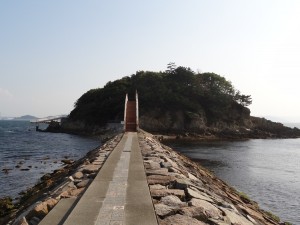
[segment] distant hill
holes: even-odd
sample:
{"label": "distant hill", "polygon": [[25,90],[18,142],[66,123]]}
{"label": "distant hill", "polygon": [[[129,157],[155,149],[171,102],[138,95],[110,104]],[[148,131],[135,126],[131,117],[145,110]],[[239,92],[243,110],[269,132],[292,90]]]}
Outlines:
{"label": "distant hill", "polygon": [[21,120],[28,121],[36,119],[39,119],[37,117],[29,115],[25,115],[20,117],[16,117],[12,120]]}
{"label": "distant hill", "polygon": [[129,93],[129,99],[133,99],[136,89],[139,95],[140,126],[145,129],[150,131],[167,132],[203,132],[208,127],[225,127],[237,125],[243,125],[249,121],[250,111],[246,106],[250,105],[252,101],[250,95],[245,95],[234,88],[230,81],[219,75],[214,73],[196,73],[189,68],[181,66],[177,67],[171,64],[166,71],[155,72],[149,71],[139,71],[134,74],[115,81],[108,82],[103,88],[91,89],[80,97],[75,104],[75,109],[69,114],[69,122],[84,129],[94,129],[95,126],[103,126],[109,121],[123,121],[124,103],[126,93]]}

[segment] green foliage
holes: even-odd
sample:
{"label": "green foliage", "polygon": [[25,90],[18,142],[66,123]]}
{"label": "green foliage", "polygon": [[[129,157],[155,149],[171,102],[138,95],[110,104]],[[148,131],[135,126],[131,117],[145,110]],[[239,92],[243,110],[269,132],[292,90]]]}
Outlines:
{"label": "green foliage", "polygon": [[238,105],[242,107],[251,104],[251,99],[249,95],[243,95],[234,89],[233,85],[223,77],[214,73],[196,73],[189,68],[180,66],[176,68],[175,63],[168,63],[168,69],[164,72],[139,71],[134,74],[112,82],[108,82],[103,88],[93,89],[87,92],[78,99],[73,110],[70,115],[70,120],[76,120],[83,121],[89,124],[103,125],[110,120],[123,120],[125,94],[129,93],[129,98],[133,98],[136,89],[139,92],[140,116],[156,108],[159,112],[169,112],[181,110],[187,112],[206,115],[208,122],[213,122],[221,119],[226,114],[230,114],[231,108]]}
{"label": "green foliage", "polygon": [[13,208],[14,210],[14,204],[13,206],[12,199],[9,197],[2,197],[4,198],[0,198],[0,215],[1,217],[7,215]]}
{"label": "green foliage", "polygon": [[280,222],[280,218],[272,213],[267,211],[264,211],[271,219],[279,223]]}
{"label": "green foliage", "polygon": [[242,192],[238,192],[239,195],[244,202],[247,203],[251,202],[250,198],[249,197],[246,193]]}
{"label": "green foliage", "polygon": [[250,95],[243,95],[238,91],[237,91],[234,97],[235,101],[236,101],[240,104],[244,106],[248,106],[248,105],[252,104],[252,99]]}

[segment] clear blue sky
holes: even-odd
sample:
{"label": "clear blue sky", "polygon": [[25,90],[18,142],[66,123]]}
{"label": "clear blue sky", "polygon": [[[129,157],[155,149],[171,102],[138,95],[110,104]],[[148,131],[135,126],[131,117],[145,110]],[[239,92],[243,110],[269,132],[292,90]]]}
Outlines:
{"label": "clear blue sky", "polygon": [[296,0],[253,0],[249,1],[233,0],[194,0],[184,1],[180,0],[126,1],[83,1],[69,0],[55,1],[19,0],[19,1],[0,1],[0,111],[2,116],[18,116],[29,114],[41,117],[50,115],[67,114],[73,109],[74,102],[84,93],[92,88],[102,87],[108,82],[134,73],[139,70],[149,70],[156,71],[165,70],[167,63],[174,62],[178,65],[190,67],[195,71],[214,72],[226,77],[238,89],[243,93],[252,95],[253,103],[250,108],[254,116],[270,116],[289,121],[300,121],[300,1]]}

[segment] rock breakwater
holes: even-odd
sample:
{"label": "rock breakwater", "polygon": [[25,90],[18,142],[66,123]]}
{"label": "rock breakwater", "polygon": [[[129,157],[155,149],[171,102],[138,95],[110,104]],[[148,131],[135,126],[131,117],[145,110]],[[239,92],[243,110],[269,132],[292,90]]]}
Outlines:
{"label": "rock breakwater", "polygon": [[145,170],[148,180],[150,191],[158,218],[159,224],[164,225],[170,224],[175,225],[193,224],[198,225],[208,224],[219,225],[231,224],[250,225],[274,225],[285,224],[280,222],[277,218],[270,213],[261,210],[257,204],[249,199],[246,195],[240,193],[215,176],[210,172],[193,161],[162,144],[150,134],[145,133],[141,133],[139,137],[140,145],[144,159]]}
{"label": "rock breakwater", "polygon": [[0,220],[0,224],[28,225],[34,225],[39,224],[42,219],[58,204],[60,200],[68,198],[76,200],[80,198],[99,170],[105,162],[107,158],[119,142],[122,137],[122,133],[114,137],[98,148],[91,151],[83,158],[74,162],[67,163],[65,167],[55,171],[51,174],[47,174],[42,177],[40,183],[26,191],[19,202],[12,208],[11,212],[4,216]]}
{"label": "rock breakwater", "polygon": [[[218,178],[206,169],[170,148],[162,144],[151,134],[141,131],[138,136],[140,148],[142,152],[149,188],[159,225],[252,225],[282,225],[287,223],[282,222],[270,213],[263,211],[256,203],[252,201],[245,195],[237,191]],[[55,177],[58,171],[44,179],[43,183],[48,185],[43,188],[38,189],[35,187],[27,192],[26,196],[29,196],[29,200],[22,202],[20,207],[9,216],[6,220],[2,219],[1,224],[32,225],[39,224],[42,219],[63,199],[74,199],[75,202],[83,195],[85,191],[105,162],[107,157],[120,141],[122,134],[116,136],[102,146],[78,161],[73,162],[62,169],[60,177]],[[38,196],[33,190],[39,193]]]}

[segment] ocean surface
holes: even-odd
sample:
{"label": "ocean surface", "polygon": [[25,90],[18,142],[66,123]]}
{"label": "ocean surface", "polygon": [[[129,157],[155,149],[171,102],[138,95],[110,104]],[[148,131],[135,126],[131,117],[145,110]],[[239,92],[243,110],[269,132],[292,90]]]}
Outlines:
{"label": "ocean surface", "polygon": [[167,142],[166,144],[197,162],[212,171],[220,178],[238,190],[247,194],[253,200],[259,203],[260,207],[277,215],[284,221],[290,222],[296,225],[300,225],[300,139],[282,139],[270,140],[256,139],[258,140],[236,141],[202,142]]}
{"label": "ocean surface", "polygon": [[82,157],[89,151],[101,145],[101,141],[94,138],[82,137],[74,135],[55,133],[35,132],[35,126],[26,121],[8,121],[0,120],[0,198],[4,196],[10,196],[14,198],[18,197],[18,193],[27,189],[37,183],[40,177],[47,173],[51,173],[54,170],[63,166],[61,160],[66,158],[75,160]]}

